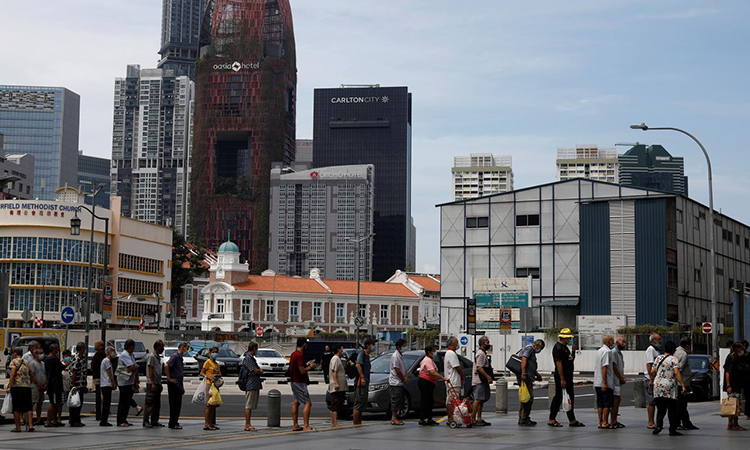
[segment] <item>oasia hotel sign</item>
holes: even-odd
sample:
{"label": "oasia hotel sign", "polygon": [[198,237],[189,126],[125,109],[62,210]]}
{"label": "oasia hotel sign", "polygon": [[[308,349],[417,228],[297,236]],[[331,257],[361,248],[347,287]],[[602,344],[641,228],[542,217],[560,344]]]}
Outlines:
{"label": "oasia hotel sign", "polygon": [[218,63],[213,65],[213,70],[220,71],[225,71],[230,70],[236,72],[243,70],[257,70],[261,67],[259,62],[251,63],[243,63],[236,61],[232,63]]}

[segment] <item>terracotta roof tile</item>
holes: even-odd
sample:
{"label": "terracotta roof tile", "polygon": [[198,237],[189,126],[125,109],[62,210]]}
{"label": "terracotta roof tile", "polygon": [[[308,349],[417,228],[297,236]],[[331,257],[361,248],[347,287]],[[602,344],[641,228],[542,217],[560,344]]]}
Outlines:
{"label": "terracotta roof tile", "polygon": [[438,278],[436,278],[438,281],[426,276],[409,275],[409,279],[415,282],[421,286],[427,291],[438,292],[441,290],[441,285]]}
{"label": "terracotta roof tile", "polygon": [[274,276],[268,276],[250,275],[248,281],[243,283],[235,284],[234,287],[239,290],[251,290],[273,292],[273,291],[280,292],[315,293],[320,293],[325,294],[329,292],[315,280],[307,278],[296,278],[278,274],[275,278],[275,288],[274,285]]}
{"label": "terracotta roof tile", "polygon": [[[363,281],[361,284],[361,295],[374,296],[408,297],[413,298],[417,297],[412,291],[402,284],[392,283]],[[323,280],[326,285],[332,290],[334,294],[345,295],[356,295],[357,291],[357,281],[333,280]]]}

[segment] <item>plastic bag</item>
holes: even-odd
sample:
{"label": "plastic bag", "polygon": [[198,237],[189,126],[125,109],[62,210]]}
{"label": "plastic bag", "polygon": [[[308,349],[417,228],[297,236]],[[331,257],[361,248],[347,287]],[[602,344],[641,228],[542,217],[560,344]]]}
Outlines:
{"label": "plastic bag", "polygon": [[68,407],[71,408],[80,408],[81,406],[81,400],[79,392],[78,393],[77,389],[75,393],[70,395],[68,401]]}
{"label": "plastic bag", "polygon": [[528,403],[531,399],[531,395],[525,382],[522,382],[519,388],[519,390],[518,394],[520,403],[524,403],[522,404]]}
{"label": "plastic bag", "polygon": [[218,389],[214,386],[212,386],[210,390],[210,395],[207,404],[208,406],[212,406],[217,407],[222,405],[223,401],[220,394]]}
{"label": "plastic bag", "polygon": [[566,413],[572,410],[573,408],[571,399],[567,391],[568,390],[563,390],[562,399],[562,403],[561,407],[562,411]]}
{"label": "plastic bag", "polygon": [[2,409],[0,409],[0,413],[4,416],[11,416],[13,413],[12,397],[10,393],[8,393],[5,397],[2,405]]}
{"label": "plastic bag", "polygon": [[204,379],[199,385],[197,389],[192,398],[192,403],[205,406],[207,403],[207,383]]}

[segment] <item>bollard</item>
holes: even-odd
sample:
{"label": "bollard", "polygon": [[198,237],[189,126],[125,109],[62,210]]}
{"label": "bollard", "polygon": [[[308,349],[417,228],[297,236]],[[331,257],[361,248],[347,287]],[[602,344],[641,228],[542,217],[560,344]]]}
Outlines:
{"label": "bollard", "polygon": [[642,378],[635,381],[633,389],[634,393],[634,404],[636,408],[647,408],[646,394],[645,390],[646,386],[646,381]]}
{"label": "bollard", "polygon": [[279,390],[274,389],[269,391],[267,395],[268,399],[267,406],[267,425],[269,428],[281,426],[281,394]]}
{"label": "bollard", "polygon": [[495,390],[496,405],[496,414],[507,414],[508,410],[508,384],[507,380],[503,379],[499,379],[495,383],[496,392]]}
{"label": "bollard", "polygon": [[556,394],[556,384],[552,378],[548,383],[548,406],[550,409],[554,398]]}

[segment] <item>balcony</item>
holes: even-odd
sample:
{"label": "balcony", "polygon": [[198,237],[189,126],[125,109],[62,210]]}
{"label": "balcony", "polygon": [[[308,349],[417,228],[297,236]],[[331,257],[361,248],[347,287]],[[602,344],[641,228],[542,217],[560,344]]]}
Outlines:
{"label": "balcony", "polygon": [[336,323],[339,324],[345,324],[346,322],[346,318],[344,317],[336,317]]}
{"label": "balcony", "polygon": [[381,316],[379,323],[381,325],[390,325],[390,319],[388,318],[382,318]]}

